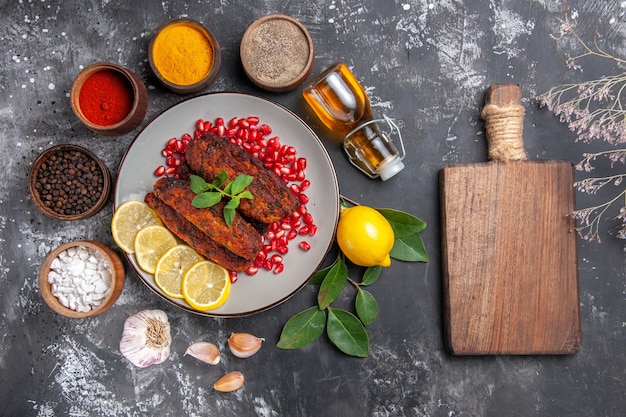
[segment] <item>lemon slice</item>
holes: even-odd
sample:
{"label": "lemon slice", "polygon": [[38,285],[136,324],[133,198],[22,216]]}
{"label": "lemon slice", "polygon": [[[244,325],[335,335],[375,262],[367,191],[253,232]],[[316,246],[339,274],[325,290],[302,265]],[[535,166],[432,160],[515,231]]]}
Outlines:
{"label": "lemon slice", "polygon": [[156,285],[167,295],[174,298],[183,298],[182,291],[182,279],[184,274],[192,265],[204,259],[191,247],[183,244],[179,244],[171,248],[161,256],[156,265],[154,277]]}
{"label": "lemon slice", "polygon": [[182,293],[185,300],[191,307],[199,311],[206,311],[215,309],[223,305],[229,297],[231,286],[230,278],[228,270],[208,260],[204,260],[195,264],[184,274],[182,284]]}
{"label": "lemon slice", "polygon": [[157,263],[163,254],[178,243],[175,237],[168,229],[163,226],[157,225],[151,225],[143,228],[137,232],[134,242],[135,255],[138,265],[145,271],[151,274],[155,273]]}
{"label": "lemon slice", "polygon": [[137,232],[147,226],[154,225],[163,225],[156,212],[145,202],[137,200],[132,200],[122,203],[116,210],[113,216],[111,224],[112,235],[115,242],[125,253],[134,253],[134,240]]}

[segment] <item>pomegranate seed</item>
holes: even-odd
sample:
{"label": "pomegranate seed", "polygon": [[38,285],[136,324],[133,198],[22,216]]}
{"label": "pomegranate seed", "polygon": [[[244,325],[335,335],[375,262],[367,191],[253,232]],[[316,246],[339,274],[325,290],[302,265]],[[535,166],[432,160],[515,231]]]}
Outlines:
{"label": "pomegranate seed", "polygon": [[311,226],[310,224],[310,228],[309,235],[311,236],[315,236],[317,232],[318,228],[316,225],[312,224]]}
{"label": "pomegranate seed", "polygon": [[249,116],[247,119],[247,121],[250,125],[254,126],[258,125],[259,121],[259,117],[254,116]]}
{"label": "pomegranate seed", "polygon": [[217,125],[216,128],[216,132],[215,132],[219,137],[225,136],[226,129],[224,125],[223,124],[221,125]]}
{"label": "pomegranate seed", "polygon": [[306,213],[303,217],[303,221],[308,225],[314,224],[313,223],[313,217],[310,213]]}
{"label": "pomegranate seed", "polygon": [[302,193],[298,195],[299,202],[302,204],[305,204],[309,202],[309,199],[307,195]]}
{"label": "pomegranate seed", "polygon": [[303,250],[305,251],[309,251],[311,248],[310,244],[309,243],[305,241],[301,241],[298,246]]}
{"label": "pomegranate seed", "polygon": [[250,125],[247,119],[246,119],[243,118],[238,120],[238,126],[243,129],[247,129],[251,126]]}
{"label": "pomegranate seed", "polygon": [[310,226],[308,225],[304,225],[306,226],[301,227],[299,231],[300,236],[301,235],[305,235],[310,233]]}
{"label": "pomegranate seed", "polygon": [[172,175],[176,173],[177,169],[176,167],[167,167],[169,168],[165,168],[165,174],[170,175]]}
{"label": "pomegranate seed", "polygon": [[227,124],[229,128],[233,128],[237,126],[238,124],[238,117],[233,117],[233,118],[229,120],[228,124]]}
{"label": "pomegranate seed", "polygon": [[237,272],[233,271],[230,271],[229,274],[231,283],[233,283],[237,282],[238,278],[238,276]]}
{"label": "pomegranate seed", "polygon": [[309,189],[310,184],[311,184],[309,180],[303,180],[300,186],[300,190],[303,191],[305,191],[308,187]]}
{"label": "pomegranate seed", "polygon": [[166,157],[171,156],[175,153],[174,152],[172,149],[168,148],[164,148],[162,151],[162,156]]}
{"label": "pomegranate seed", "polygon": [[171,149],[175,150],[176,144],[176,142],[179,140],[176,138],[172,138],[167,142],[166,147],[167,147]]}
{"label": "pomegranate seed", "polygon": [[218,126],[224,126],[224,119],[221,117],[217,117],[215,120],[215,125]]}
{"label": "pomegranate seed", "polygon": [[258,271],[258,267],[254,266],[250,266],[246,271],[247,274],[251,276],[255,275]]}
{"label": "pomegranate seed", "polygon": [[280,263],[281,264],[277,264],[274,268],[274,273],[276,274],[280,274],[284,269],[284,264]]}
{"label": "pomegranate seed", "polygon": [[272,130],[270,126],[266,124],[262,124],[261,123],[260,128],[264,135],[268,135],[272,133]]}
{"label": "pomegranate seed", "polygon": [[176,158],[172,156],[168,156],[166,160],[166,164],[169,168],[170,167],[176,166]]}
{"label": "pomegranate seed", "polygon": [[162,165],[161,165],[154,171],[154,175],[159,177],[164,175],[165,174],[166,168]]}

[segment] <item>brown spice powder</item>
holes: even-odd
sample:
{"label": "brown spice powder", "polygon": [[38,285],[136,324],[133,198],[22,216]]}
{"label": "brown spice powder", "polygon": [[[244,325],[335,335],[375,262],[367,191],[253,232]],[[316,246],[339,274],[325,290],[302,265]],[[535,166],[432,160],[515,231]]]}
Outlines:
{"label": "brown spice powder", "polygon": [[278,86],[287,84],[297,78],[305,69],[311,52],[307,41],[307,37],[297,25],[285,19],[271,19],[257,26],[249,35],[248,41],[242,49],[242,60],[248,63],[247,71],[260,82],[272,86]]}

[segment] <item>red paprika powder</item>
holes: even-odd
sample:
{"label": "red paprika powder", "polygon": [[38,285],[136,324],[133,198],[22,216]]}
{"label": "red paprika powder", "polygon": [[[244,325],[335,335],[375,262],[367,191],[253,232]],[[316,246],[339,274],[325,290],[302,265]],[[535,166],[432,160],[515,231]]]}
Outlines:
{"label": "red paprika powder", "polygon": [[106,126],[114,125],[124,120],[129,113],[132,107],[134,98],[131,85],[127,79],[120,73],[110,70],[103,70],[94,73],[86,79],[80,90],[79,99],[79,106],[84,116],[91,122],[97,125]]}

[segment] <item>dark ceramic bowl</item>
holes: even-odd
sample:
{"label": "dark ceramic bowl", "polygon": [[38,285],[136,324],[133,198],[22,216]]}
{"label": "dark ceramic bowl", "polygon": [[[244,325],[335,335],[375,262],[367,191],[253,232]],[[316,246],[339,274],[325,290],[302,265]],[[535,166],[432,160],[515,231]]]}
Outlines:
{"label": "dark ceramic bowl", "polygon": [[[48,254],[41,267],[39,275],[39,283],[41,295],[48,306],[57,313],[70,318],[82,318],[94,316],[102,313],[112,306],[119,297],[123,289],[125,281],[125,270],[122,262],[117,253],[107,246],[99,242],[90,240],[85,240],[66,243],[59,246]],[[48,279],[53,261],[58,258],[61,253],[73,247],[82,247],[86,248],[90,251],[97,252],[107,263],[111,273],[111,284],[107,294],[100,304],[89,311],[85,312],[80,312],[65,306],[61,302],[53,293],[51,285]]]}
{"label": "dark ceramic bowl", "polygon": [[[32,200],[39,210],[50,217],[61,220],[80,220],[91,216],[98,212],[107,202],[111,189],[111,176],[106,164],[90,151],[80,146],[69,144],[65,144],[52,147],[46,150],[36,158],[31,168],[29,176],[29,193]],[[74,213],[63,212],[60,208],[54,206],[68,200],[59,196],[54,194],[56,185],[48,182],[49,178],[43,180],[40,175],[46,172],[47,164],[51,163],[51,158],[61,158],[68,153],[79,152],[85,161],[94,161],[98,170],[95,174],[103,176],[101,190],[91,196],[91,204],[84,204],[84,210]],[[77,188],[70,186],[66,186],[63,192],[67,194]],[[81,174],[81,179],[85,178],[84,174],[75,171],[74,176]],[[91,192],[87,188],[86,193]]]}
{"label": "dark ceramic bowl", "polygon": [[292,90],[302,83],[310,75],[314,61],[314,46],[308,30],[297,19],[281,14],[271,14],[263,17],[253,22],[244,34],[240,46],[240,55],[244,71],[250,80],[259,87],[265,90],[273,92],[286,92]]}

